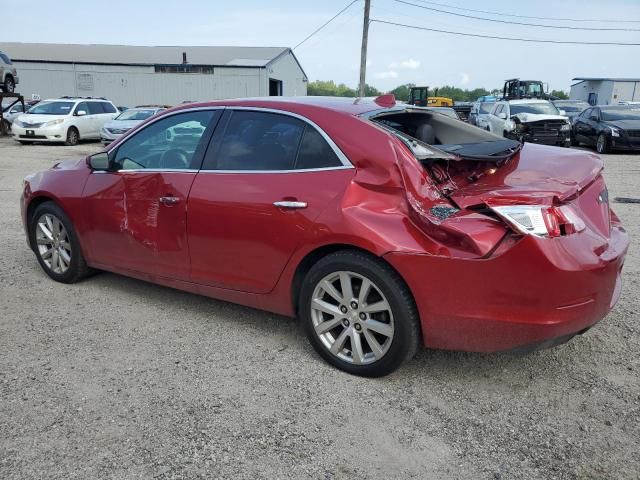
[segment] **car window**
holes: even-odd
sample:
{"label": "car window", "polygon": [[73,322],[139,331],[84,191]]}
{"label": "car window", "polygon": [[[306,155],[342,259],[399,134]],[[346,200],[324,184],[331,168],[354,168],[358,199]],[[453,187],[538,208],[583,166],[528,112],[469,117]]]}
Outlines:
{"label": "car window", "polygon": [[118,111],[115,106],[108,102],[101,102],[101,106],[105,114],[106,113],[117,113]]}
{"label": "car window", "polygon": [[296,169],[311,169],[337,167],[342,165],[342,163],[332,148],[318,131],[310,125],[306,125],[296,161],[295,166]]}
{"label": "car window", "polygon": [[597,117],[598,120],[600,117],[600,110],[597,108],[593,108],[591,114],[590,112],[590,116]]}
{"label": "car window", "polygon": [[98,114],[103,114],[104,112],[102,105],[100,102],[87,102],[89,110],[89,114],[93,115]]}
{"label": "car window", "polygon": [[50,115],[68,115],[72,110],[74,105],[73,102],[59,101],[53,101],[51,102],[42,102],[30,108],[28,114]]}
{"label": "car window", "polygon": [[294,168],[295,160],[305,126],[304,122],[295,118],[285,115],[271,113],[250,111],[234,111],[226,127],[220,146],[216,155],[215,169],[220,170],[290,170]]}
{"label": "car window", "polygon": [[76,107],[74,113],[76,114],[80,111],[84,111],[88,114],[90,114],[89,108],[87,102],[80,102]]}
{"label": "car window", "polygon": [[502,112],[503,108],[503,104],[498,104],[493,114],[497,116],[498,114]]}
{"label": "car window", "polygon": [[589,108],[585,110],[580,114],[580,118],[584,119],[588,119],[591,114],[592,108]]}
{"label": "car window", "polygon": [[207,126],[217,112],[212,110],[203,110],[182,113],[169,116],[148,125],[118,147],[114,160],[118,168],[122,170],[143,169],[192,169],[191,162]]}
{"label": "car window", "polygon": [[10,65],[12,64],[11,60],[9,58],[6,54],[0,53],[0,58],[3,62],[4,63]]}

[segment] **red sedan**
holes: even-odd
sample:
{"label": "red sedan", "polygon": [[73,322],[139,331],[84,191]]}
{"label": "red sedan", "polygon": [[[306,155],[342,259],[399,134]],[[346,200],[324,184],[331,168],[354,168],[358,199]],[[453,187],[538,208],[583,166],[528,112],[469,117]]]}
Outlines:
{"label": "red sedan", "polygon": [[300,318],[309,340],[322,357],[339,369],[365,376],[385,375],[413,356],[418,347],[488,352],[560,343],[589,328],[610,312],[621,292],[620,274],[628,246],[627,233],[609,206],[600,158],[588,152],[520,143],[500,137],[428,109],[399,104],[389,95],[374,101],[316,98],[238,100],[183,105],[153,117],[102,151],[85,159],[63,162],[26,178],[21,204],[27,239],[45,273],[58,282],[73,283],[95,270],[106,270],[172,287]]}

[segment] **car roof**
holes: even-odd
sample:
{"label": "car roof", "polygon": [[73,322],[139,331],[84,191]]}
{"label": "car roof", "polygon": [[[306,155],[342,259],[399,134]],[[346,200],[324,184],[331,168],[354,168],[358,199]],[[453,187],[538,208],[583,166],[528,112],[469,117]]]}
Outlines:
{"label": "car roof", "polygon": [[371,111],[380,110],[399,105],[391,94],[378,97],[355,98],[349,97],[334,97],[312,96],[288,97],[262,97],[189,103],[176,106],[171,110],[191,109],[195,107],[238,106],[268,108],[297,111],[306,107],[330,110],[355,116]]}
{"label": "car roof", "polygon": [[109,100],[105,99],[95,98],[73,97],[61,97],[57,98],[51,98],[43,100],[41,101],[44,102],[58,101],[77,102],[89,101],[106,102],[111,103]]}
{"label": "car roof", "polygon": [[516,105],[521,104],[546,104],[550,102],[548,100],[538,99],[519,99],[517,100],[509,100],[508,103]]}

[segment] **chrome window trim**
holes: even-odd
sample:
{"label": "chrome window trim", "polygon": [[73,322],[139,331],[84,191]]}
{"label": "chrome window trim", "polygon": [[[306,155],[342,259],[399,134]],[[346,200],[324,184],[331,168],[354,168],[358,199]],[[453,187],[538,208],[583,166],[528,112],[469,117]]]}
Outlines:
{"label": "chrome window trim", "polygon": [[317,172],[331,170],[345,170],[354,169],[353,166],[342,165],[342,166],[305,169],[270,170],[200,170],[199,173],[234,174],[279,174],[302,173]]}
{"label": "chrome window trim", "polygon": [[227,172],[232,173],[288,173],[308,171],[316,171],[331,170],[351,168],[355,168],[346,156],[326,132],[314,122],[306,117],[289,111],[262,107],[240,106],[229,106],[225,108],[230,110],[247,111],[253,111],[277,114],[288,116],[298,119],[316,129],[329,145],[342,164],[342,166],[332,167],[325,167],[313,169],[285,170],[201,170],[201,171],[221,173]]}
{"label": "chrome window trim", "polygon": [[[196,107],[183,109],[167,114],[162,115],[145,125],[146,128],[154,123],[163,119],[174,115],[196,111],[211,110],[224,110],[257,111],[284,115],[296,118],[315,128],[327,142],[342,164],[341,166],[306,169],[272,170],[208,170],[202,169],[198,170],[192,169],[143,169],[117,170],[116,172],[179,172],[190,173],[194,172],[205,173],[253,174],[304,173],[331,170],[335,170],[354,169],[355,168],[338,146],[324,130],[311,120],[301,115],[283,110],[261,107],[239,106],[209,106],[205,107]],[[105,153],[110,154],[114,148],[108,148]],[[97,171],[92,173],[113,173],[115,172]],[[125,142],[119,142],[118,147],[124,143]]]}

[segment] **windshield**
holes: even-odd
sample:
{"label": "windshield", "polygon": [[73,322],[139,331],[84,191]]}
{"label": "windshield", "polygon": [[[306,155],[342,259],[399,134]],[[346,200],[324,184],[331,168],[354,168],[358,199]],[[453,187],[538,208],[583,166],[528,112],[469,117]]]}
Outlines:
{"label": "windshield", "polygon": [[495,102],[483,102],[485,103],[481,103],[479,107],[479,113],[483,113],[487,114],[490,113],[491,109],[492,109]]}
{"label": "windshield", "polygon": [[640,120],[640,109],[602,109],[602,119],[606,121],[627,120]]}
{"label": "windshield", "polygon": [[555,106],[568,112],[580,112],[587,108],[591,107],[588,103],[584,102],[555,102]]}
{"label": "windshield", "polygon": [[51,102],[42,102],[35,106],[29,109],[28,114],[51,115],[68,115],[71,111],[74,105],[74,102],[56,101]]}
{"label": "windshield", "polygon": [[536,114],[555,115],[559,115],[558,109],[550,103],[532,103],[528,104],[510,104],[511,111],[511,115],[514,115],[522,113]]}
{"label": "windshield", "polygon": [[145,120],[155,114],[155,110],[135,110],[129,109],[120,114],[116,119],[120,121],[140,121]]}

